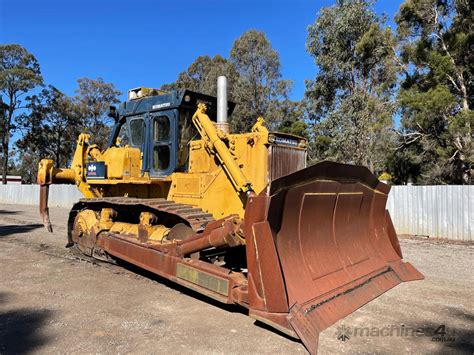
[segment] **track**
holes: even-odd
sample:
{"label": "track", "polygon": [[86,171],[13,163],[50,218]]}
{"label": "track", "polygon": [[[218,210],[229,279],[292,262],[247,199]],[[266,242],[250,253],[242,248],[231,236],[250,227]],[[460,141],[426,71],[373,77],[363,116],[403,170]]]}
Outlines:
{"label": "track", "polygon": [[202,209],[191,206],[192,205],[178,203],[161,198],[149,199],[145,199],[122,197],[104,197],[106,198],[86,199],[82,199],[71,208],[68,220],[68,241],[72,242],[72,233],[74,225],[74,221],[77,214],[82,210],[88,208],[95,210],[99,210],[103,208],[113,208],[128,209],[136,211],[147,211],[164,216],[168,219],[174,219],[177,221],[183,222],[191,227],[196,232],[202,231],[207,224],[214,220],[212,214],[204,212]]}

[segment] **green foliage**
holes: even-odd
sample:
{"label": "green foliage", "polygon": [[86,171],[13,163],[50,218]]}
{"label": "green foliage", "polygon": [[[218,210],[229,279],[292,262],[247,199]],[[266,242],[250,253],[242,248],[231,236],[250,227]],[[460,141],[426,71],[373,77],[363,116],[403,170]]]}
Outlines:
{"label": "green foliage", "polygon": [[284,119],[281,109],[288,109],[291,105],[279,103],[287,99],[293,83],[281,79],[281,67],[278,53],[272,47],[265,34],[256,30],[249,30],[243,34],[234,42],[230,54],[230,60],[234,65],[239,75],[234,92],[235,99],[238,104],[236,114],[237,119],[231,123],[235,131],[248,131],[259,116],[265,117],[266,121],[272,126],[278,126],[280,120]]}
{"label": "green foliage", "polygon": [[281,79],[281,67],[278,54],[273,48],[264,34],[255,30],[250,30],[241,35],[234,43],[231,50],[229,59],[217,55],[212,58],[208,56],[200,56],[190,65],[186,71],[180,73],[176,82],[163,85],[162,89],[166,90],[177,89],[188,89],[214,96],[217,90],[217,76],[225,75],[228,80],[228,99],[238,104],[230,120],[232,131],[237,132],[248,132],[259,116],[263,116],[272,129],[282,128],[291,133],[306,134],[306,124],[300,119],[300,105],[288,99],[288,95],[291,89],[291,82]]}
{"label": "green foliage", "polygon": [[395,39],[390,30],[383,27],[384,19],[376,15],[372,8],[373,1],[339,0],[334,6],[323,8],[316,20],[308,29],[307,50],[314,58],[319,71],[315,79],[306,83],[305,103],[307,116],[313,123],[314,146],[311,150],[312,160],[330,159],[368,166],[373,171],[384,170],[386,153],[393,141],[392,134],[392,116],[395,110],[395,105],[392,99],[396,85],[398,69],[394,50]]}
{"label": "green foliage", "polygon": [[42,84],[42,79],[39,65],[35,57],[24,48],[15,44],[10,44],[8,45],[0,45],[0,91],[8,98],[12,97],[19,93],[25,93],[32,89],[38,85]]}
{"label": "green foliage", "polygon": [[81,78],[78,82],[77,96],[70,98],[53,86],[49,85],[37,94],[26,98],[28,114],[25,114],[22,123],[23,136],[15,143],[18,150],[18,164],[17,169],[22,175],[25,181],[34,183],[37,170],[38,163],[41,158],[52,158],[56,167],[67,167],[75,148],[75,142],[79,133],[86,131],[91,133],[93,142],[104,148],[110,132],[110,122],[106,114],[110,104],[119,102],[117,97],[120,93],[112,84],[104,82],[101,78],[97,79]]}
{"label": "green foliage", "polygon": [[3,184],[6,184],[6,176],[8,172],[8,161],[11,136],[16,129],[17,118],[14,113],[23,108],[21,98],[26,93],[37,86],[42,84],[43,80],[40,71],[39,65],[35,57],[24,48],[15,44],[9,44],[7,45],[0,45],[0,90],[2,101],[4,105],[0,103],[2,111],[2,116],[0,122],[0,134],[2,153],[2,166]]}
{"label": "green foliage", "polygon": [[229,98],[232,99],[233,93],[233,85],[237,77],[236,71],[233,65],[226,59],[219,55],[217,55],[212,58],[206,55],[197,57],[194,62],[190,65],[186,71],[179,73],[177,81],[173,83],[163,85],[161,88],[164,90],[183,89],[187,89],[209,95],[215,96],[217,89],[217,77],[223,75],[228,78],[228,90]]}
{"label": "green foliage", "polygon": [[309,129],[308,125],[305,121],[301,119],[303,114],[301,105],[299,102],[295,102],[287,99],[280,101],[276,101],[277,107],[275,111],[280,116],[274,121],[274,125],[271,128],[277,131],[290,134],[297,135],[302,137],[309,138]]}
{"label": "green foliage", "polygon": [[[19,170],[26,176],[28,181],[33,181],[32,177],[36,174],[37,162],[40,157],[50,157],[54,159],[56,166],[64,166],[70,158],[78,132],[82,130],[90,131],[97,144],[104,146],[107,139],[109,131],[106,113],[110,104],[119,102],[117,96],[121,94],[113,85],[105,82],[101,78],[95,79],[82,78],[78,80],[77,97],[69,98],[52,86],[45,88],[37,94],[23,98],[25,94],[43,83],[39,65],[35,57],[19,45],[0,45],[0,91],[2,95],[0,129],[0,134],[2,142],[2,158],[3,176],[7,174],[10,139],[16,129],[20,127],[25,134],[18,140],[16,145],[19,149]],[[18,111],[22,112],[18,115],[14,115]]]}
{"label": "green foliage", "polygon": [[30,112],[23,124],[24,136],[15,143],[20,153],[20,164],[19,168],[23,175],[27,177],[35,176],[36,174],[38,163],[41,158],[52,158],[57,168],[66,166],[72,156],[75,147],[73,143],[77,137],[81,123],[81,117],[79,107],[75,104],[73,100],[65,95],[53,86],[50,85],[43,89],[39,94],[27,97],[27,107]]}
{"label": "green foliage", "polygon": [[[398,156],[391,158],[392,170],[396,180],[404,182],[410,179],[417,183],[455,184],[472,183],[474,163],[473,126],[473,115],[472,111],[474,74],[472,62],[473,56],[471,47],[474,43],[473,9],[466,0],[451,1],[427,0],[407,0],[402,5],[396,19],[401,49],[401,57],[405,65],[405,77],[401,85],[398,101],[402,117],[399,143]],[[420,173],[416,176],[408,175],[415,171]]]}
{"label": "green foliage", "polygon": [[78,85],[77,94],[74,98],[74,102],[78,109],[82,118],[81,129],[91,133],[91,138],[93,143],[99,145],[103,150],[106,146],[110,132],[110,127],[113,122],[107,115],[110,105],[121,102],[118,97],[122,93],[111,83],[107,83],[100,77],[96,79],[83,78],[77,79]]}

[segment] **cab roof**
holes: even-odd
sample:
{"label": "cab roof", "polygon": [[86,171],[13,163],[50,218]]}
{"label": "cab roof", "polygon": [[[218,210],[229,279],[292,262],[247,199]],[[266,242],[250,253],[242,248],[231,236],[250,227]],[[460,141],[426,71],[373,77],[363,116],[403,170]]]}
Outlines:
{"label": "cab roof", "polygon": [[[121,103],[118,109],[119,116],[126,117],[143,113],[161,111],[181,107],[186,108],[197,109],[197,103],[205,103],[207,106],[207,113],[212,119],[216,117],[217,111],[217,98],[212,96],[206,95],[189,90],[175,90],[159,95],[153,96],[149,96],[139,99],[132,100]],[[235,103],[228,101],[228,115],[231,115],[235,107]]]}

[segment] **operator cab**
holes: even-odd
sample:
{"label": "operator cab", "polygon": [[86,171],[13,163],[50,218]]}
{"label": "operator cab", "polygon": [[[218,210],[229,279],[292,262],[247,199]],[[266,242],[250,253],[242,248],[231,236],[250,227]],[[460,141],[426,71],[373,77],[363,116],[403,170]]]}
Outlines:
{"label": "operator cab", "polygon": [[[140,149],[142,156],[142,174],[148,172],[151,177],[163,177],[177,171],[187,171],[189,161],[189,142],[200,137],[191,119],[196,110],[198,103],[205,103],[208,108],[209,117],[214,120],[217,112],[217,98],[187,90],[179,90],[168,92],[155,89],[136,88],[129,91],[129,100],[123,103],[117,108],[111,107],[109,115],[116,120],[108,143],[108,147],[124,146],[128,145],[132,147]],[[235,106],[233,102],[228,102],[228,116],[232,113]]]}

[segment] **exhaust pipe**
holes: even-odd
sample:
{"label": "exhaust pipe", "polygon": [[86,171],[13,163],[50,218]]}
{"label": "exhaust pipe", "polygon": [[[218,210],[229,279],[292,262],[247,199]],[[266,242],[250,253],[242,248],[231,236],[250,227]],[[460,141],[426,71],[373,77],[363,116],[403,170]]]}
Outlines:
{"label": "exhaust pipe", "polygon": [[217,122],[216,127],[222,131],[227,134],[229,133],[229,124],[227,120],[228,109],[227,90],[227,78],[224,76],[219,76],[217,82]]}

